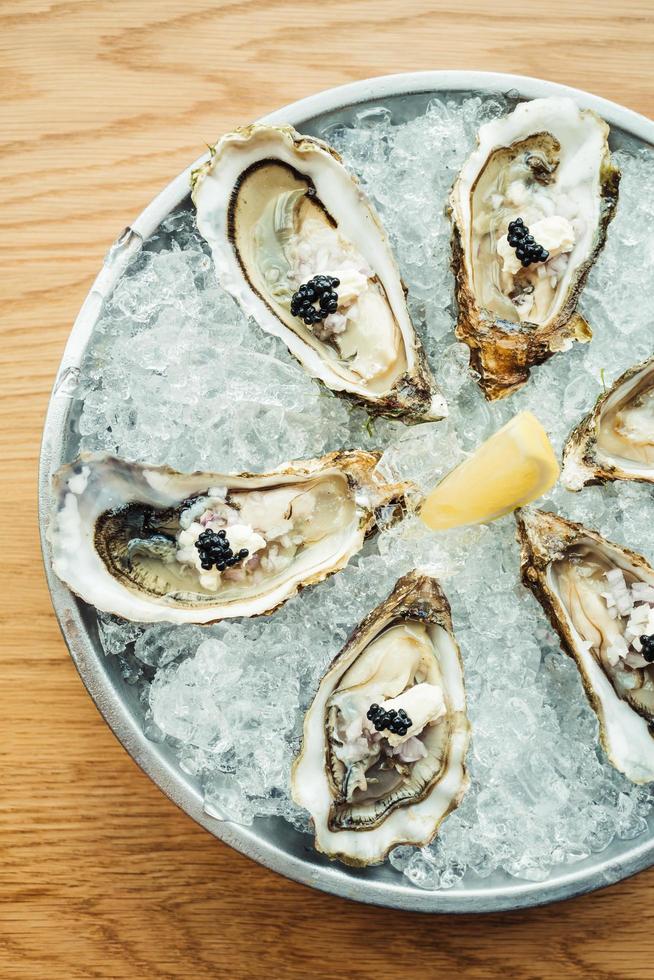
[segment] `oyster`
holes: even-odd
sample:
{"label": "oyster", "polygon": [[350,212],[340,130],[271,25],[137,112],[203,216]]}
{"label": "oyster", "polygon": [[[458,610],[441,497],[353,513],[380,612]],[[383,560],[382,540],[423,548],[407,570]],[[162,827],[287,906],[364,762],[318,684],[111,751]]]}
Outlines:
{"label": "oyster", "polygon": [[453,632],[449,605],[436,579],[415,570],[399,580],[390,596],[368,615],[358,627],[325,674],[305,718],[303,743],[292,769],[292,798],[312,815],[316,847],[330,857],[356,867],[382,862],[391,848],[399,844],[426,844],[434,837],[443,818],[457,806],[470,784],[464,764],[470,730],[466,712],[462,662]]}
{"label": "oyster", "polygon": [[[192,196],[197,209],[197,226],[209,244],[221,283],[265,331],[279,337],[311,376],[318,378],[330,389],[361,402],[371,414],[396,416],[407,422],[444,418],[447,413],[445,401],[432,378],[407,309],[405,291],[388,239],[374,210],[354,178],[349,175],[336,152],[320,140],[300,135],[290,127],[252,125],[224,136],[211,150],[211,159],[192,174]],[[291,312],[293,294],[315,277],[327,277],[337,290],[337,305],[318,310],[318,294],[310,293],[309,323]]]}
{"label": "oyster", "polygon": [[166,467],[140,465],[108,456],[86,455],[59,470],[54,479],[56,510],[48,531],[54,571],[75,593],[101,610],[140,622],[210,623],[225,618],[270,613],[303,587],[320,581],[345,566],[374,527],[377,508],[400,504],[408,484],[386,484],[375,471],[380,454],[356,451],[334,453],[319,459],[290,463],[264,475],[181,474]]}
{"label": "oyster", "polygon": [[[607,124],[590,110],[580,110],[571,99],[555,97],[522,103],[509,115],[480,127],[477,147],[463,167],[449,197],[453,231],[453,263],[459,312],[456,336],[471,348],[471,365],[480,373],[480,385],[490,401],[508,396],[527,381],[531,367],[545,361],[556,352],[568,349],[576,339],[586,343],[592,336],[588,326],[575,307],[589,270],[602,247],[618,199],[619,171],[611,164]],[[518,219],[544,251],[545,261],[519,257],[508,239],[509,223]]]}
{"label": "oyster", "polygon": [[599,397],[592,411],[572,430],[564,448],[562,481],[568,489],[576,491],[587,485],[616,480],[627,480],[654,483],[654,356],[646,361],[627,370],[608,391]]}
{"label": "oyster", "polygon": [[518,512],[518,536],[522,549],[521,569],[523,581],[540,602],[561,639],[563,647],[575,660],[590,703],[599,718],[601,742],[612,764],[635,783],[654,781],[654,571],[640,555],[604,540],[597,532],[542,510]]}

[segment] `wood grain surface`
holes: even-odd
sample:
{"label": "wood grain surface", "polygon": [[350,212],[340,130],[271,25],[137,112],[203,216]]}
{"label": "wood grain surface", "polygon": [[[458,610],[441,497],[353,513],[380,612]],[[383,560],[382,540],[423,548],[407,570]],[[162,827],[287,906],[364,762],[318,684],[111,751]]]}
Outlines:
{"label": "wood grain surface", "polygon": [[515,2],[394,0],[116,0],[6,0],[0,3],[0,123],[2,302],[0,482],[2,506],[0,617],[2,668],[0,823],[0,978],[160,977],[307,978],[433,977],[451,974],[473,978],[646,978],[654,974],[653,871],[589,897],[533,912],[482,917],[430,917],[362,907],[308,890],[255,865],[202,831],[164,797],[124,752],[102,721],[74,670],[54,619],[40,564],[35,499],[36,468],[43,415],[65,338],[110,242],[163,185],[219,133],[292,100],[340,83],[390,72],[440,68],[491,69],[539,76],[579,86],[654,117],[652,0]]}

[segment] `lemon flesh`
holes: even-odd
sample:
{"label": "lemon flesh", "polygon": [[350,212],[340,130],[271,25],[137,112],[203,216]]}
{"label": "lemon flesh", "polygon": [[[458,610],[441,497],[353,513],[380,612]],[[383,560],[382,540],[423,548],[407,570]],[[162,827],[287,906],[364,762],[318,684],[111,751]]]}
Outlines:
{"label": "lemon flesh", "polygon": [[536,499],[548,491],[557,481],[560,471],[556,456],[546,433],[538,419],[531,412],[525,411],[517,415],[474,451],[473,455],[454,469],[425,497],[420,512],[421,519],[432,529],[440,530],[467,524],[485,523],[496,519]]}

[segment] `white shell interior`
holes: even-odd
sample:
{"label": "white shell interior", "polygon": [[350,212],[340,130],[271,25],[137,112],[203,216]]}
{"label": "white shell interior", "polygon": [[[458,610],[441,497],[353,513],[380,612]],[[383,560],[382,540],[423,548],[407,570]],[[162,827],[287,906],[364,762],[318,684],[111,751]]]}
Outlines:
{"label": "white shell interior", "polygon": [[[419,802],[394,809],[376,828],[369,830],[329,830],[328,819],[332,798],[325,767],[326,751],[325,715],[327,703],[345,673],[361,651],[355,645],[348,656],[337,661],[324,677],[305,720],[303,748],[293,773],[294,799],[311,813],[315,828],[316,846],[329,855],[342,855],[363,864],[378,862],[395,843],[420,843],[429,839],[440,821],[464,792],[467,784],[463,766],[469,739],[468,730],[455,727],[450,738],[448,758],[445,770],[426,797]],[[429,624],[427,628],[437,654],[448,705],[448,713],[465,712],[465,695],[462,670],[457,647],[448,632],[439,625]]]}
{"label": "white shell interior", "polygon": [[[52,561],[55,572],[74,592],[99,609],[139,622],[207,623],[218,619],[260,614],[271,610],[296,592],[301,585],[318,580],[344,565],[363,543],[367,520],[377,502],[372,477],[369,486],[350,486],[345,472],[335,464],[320,470],[320,461],[308,461],[290,472],[285,468],[262,476],[229,476],[214,473],[185,475],[147,466],[118,467],[111,457],[86,457],[77,470],[64,471],[57,488],[57,509],[48,533],[52,549]],[[256,489],[314,480],[320,476],[335,476],[342,481],[343,491],[352,501],[352,521],[302,551],[285,572],[266,582],[266,586],[253,595],[226,602],[218,595],[190,608],[177,604],[168,596],[156,597],[127,587],[110,573],[94,545],[95,523],[100,514],[132,501],[163,509],[176,506],[189,496],[205,493],[209,487],[226,486],[231,489]]]}
{"label": "white shell interior", "polygon": [[[647,721],[626,702],[618,696],[610,680],[590,648],[590,643],[579,634],[565,604],[561,601],[551,563],[547,571],[547,585],[558,607],[557,614],[567,625],[574,642],[579,665],[598,702],[596,709],[606,741],[607,752],[615,766],[634,782],[642,783],[654,780],[654,737],[650,734]],[[621,551],[605,542],[603,550],[616,567],[630,570],[639,579],[654,586],[654,574],[650,574],[644,569],[630,565]]]}
{"label": "white shell interior", "polygon": [[616,411],[624,413],[627,403],[637,394],[646,394],[646,403],[634,421],[637,424],[639,443],[650,452],[654,451],[654,404],[652,400],[652,388],[654,388],[654,364],[649,363],[626,383],[616,388],[603,404],[596,424],[597,448],[597,456],[600,461],[604,461],[633,476],[650,476],[654,470],[654,463],[647,463],[640,459],[634,458],[635,454],[630,454],[632,447],[629,440],[612,432],[605,432],[607,426],[613,426]]}
{"label": "white shell interior", "polygon": [[[194,189],[198,228],[210,246],[221,284],[266,331],[280,338],[311,376],[318,378],[334,390],[350,391],[370,401],[379,400],[385,393],[372,392],[364,384],[345,381],[316,350],[283,323],[266,302],[249,284],[230,239],[229,226],[229,210],[233,191],[242,174],[259,161],[269,159],[278,160],[309,178],[314,184],[317,196],[335,220],[342,235],[351,242],[383,284],[386,295],[403,338],[407,369],[411,372],[416,366],[416,335],[409,316],[399,271],[387,238],[378,218],[357,182],[348,173],[339,161],[320,140],[300,137],[289,127],[254,126],[226,136],[219,142],[210,168]],[[435,391],[431,408],[424,418],[442,419],[447,413],[444,397]]]}
{"label": "white shell interior", "polygon": [[462,242],[467,280],[474,284],[476,259],[472,247],[471,195],[475,185],[489,158],[496,151],[535,134],[549,133],[560,142],[560,161],[555,174],[553,193],[574,197],[579,209],[585,215],[584,230],[575,243],[565,273],[557,286],[558,298],[547,322],[555,318],[564,302],[573,276],[590,254],[600,215],[600,173],[608,127],[595,113],[582,110],[570,98],[550,97],[522,103],[509,115],[480,127],[477,147],[467,160],[452,191],[451,202],[462,236]]}

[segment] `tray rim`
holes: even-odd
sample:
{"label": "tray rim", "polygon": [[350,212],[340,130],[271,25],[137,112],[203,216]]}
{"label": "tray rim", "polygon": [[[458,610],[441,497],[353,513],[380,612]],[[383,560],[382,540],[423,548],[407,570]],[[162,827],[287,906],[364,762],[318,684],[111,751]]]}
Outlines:
{"label": "tray rim", "polygon": [[[203,812],[201,795],[144,734],[141,726],[117,692],[85,626],[81,604],[52,573],[47,536],[51,476],[61,462],[69,410],[82,359],[103,302],[126,265],[165,216],[188,196],[190,171],[208,158],[206,152],[171,181],[121,234],[114,243],[79,312],[65,346],[48,407],[41,445],[38,494],[41,546],[52,603],[67,647],[83,682],[109,728],[138,765],[172,801],[211,834],[262,865],[300,883],[351,900],[407,911],[442,913],[484,913],[534,907],[580,895],[618,881],[654,864],[654,836],[627,847],[618,858],[605,858],[584,869],[574,864],[543,883],[515,879],[492,891],[471,884],[445,891],[423,891],[403,879],[396,882],[367,879],[336,864],[326,866],[313,864],[314,850],[308,846],[302,859],[256,833],[256,825],[249,827],[216,820]],[[524,99],[556,95],[572,97],[581,107],[595,110],[608,122],[644,142],[654,145],[654,122],[632,110],[579,89],[528,76],[491,72],[439,70],[376,76],[316,93],[266,115],[258,121],[300,127],[316,116],[365,102],[395,96],[457,91],[491,94],[516,89]]]}

